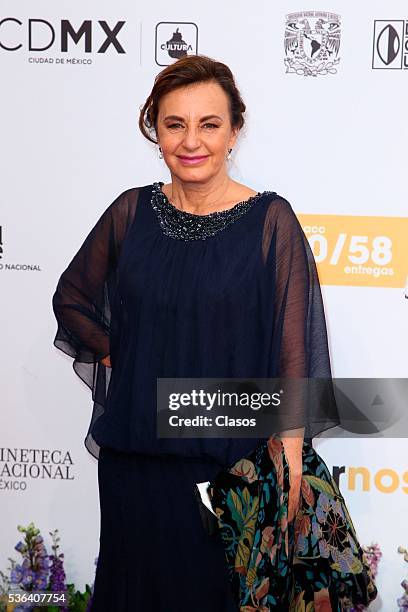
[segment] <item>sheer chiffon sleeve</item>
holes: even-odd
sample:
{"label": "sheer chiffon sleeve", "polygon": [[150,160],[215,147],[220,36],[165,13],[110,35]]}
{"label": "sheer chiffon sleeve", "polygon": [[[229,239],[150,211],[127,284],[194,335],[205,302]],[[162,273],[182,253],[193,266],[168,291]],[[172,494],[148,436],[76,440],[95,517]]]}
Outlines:
{"label": "sheer chiffon sleeve", "polygon": [[269,204],[265,220],[262,245],[264,261],[273,285],[273,329],[270,358],[270,376],[287,379],[285,387],[286,393],[282,431],[305,427],[305,438],[310,439],[331,428],[341,424],[335,398],[332,377],[324,308],[317,268],[311,248],[299,222],[289,202],[280,196]]}
{"label": "sheer chiffon sleeve", "polygon": [[73,358],[73,370],[91,390],[94,404],[91,420],[85,442],[85,446],[94,457],[99,458],[99,448],[91,433],[92,426],[104,411],[111,373],[111,368],[102,364],[100,360],[110,354],[110,341],[113,323],[112,318],[112,310],[117,282],[117,265],[123,241],[135,215],[139,189],[135,188],[122,192],[104,212],[87,236],[80,248],[60,277],[51,302],[57,322],[57,329],[53,345]]}

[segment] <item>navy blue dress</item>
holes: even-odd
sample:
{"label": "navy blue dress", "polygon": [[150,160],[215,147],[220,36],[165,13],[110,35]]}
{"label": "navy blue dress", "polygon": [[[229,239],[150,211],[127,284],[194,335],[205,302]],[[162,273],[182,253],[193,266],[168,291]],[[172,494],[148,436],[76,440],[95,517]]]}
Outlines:
{"label": "navy blue dress", "polygon": [[[231,612],[237,609],[228,584],[221,540],[205,535],[193,493],[193,483],[212,479],[220,470],[245,456],[267,438],[175,439],[156,437],[156,378],[161,377],[331,377],[323,303],[313,254],[290,203],[275,192],[263,191],[225,211],[200,216],[175,209],[161,190],[162,182],[123,191],[104,212],[60,278],[52,302],[58,325],[54,345],[74,358],[73,369],[92,390],[93,412],[85,442],[87,448],[99,461],[98,468],[101,514],[100,548],[92,610],[158,610],[162,612]],[[334,397],[328,394],[324,402],[310,401],[304,423],[306,440],[339,423]],[[110,354],[112,368],[106,367],[99,361]]]}

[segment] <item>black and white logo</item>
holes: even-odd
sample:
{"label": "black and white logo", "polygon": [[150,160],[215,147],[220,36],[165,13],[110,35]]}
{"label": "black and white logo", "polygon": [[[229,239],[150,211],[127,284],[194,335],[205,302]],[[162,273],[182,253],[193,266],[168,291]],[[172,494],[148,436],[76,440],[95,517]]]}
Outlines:
{"label": "black and white logo", "polygon": [[198,53],[198,29],[196,24],[191,22],[161,22],[156,25],[155,38],[155,60],[158,65],[163,66],[169,65],[181,57],[188,55],[193,55]]}
{"label": "black and white logo", "polygon": [[24,262],[11,262],[4,258],[6,254],[5,249],[6,245],[3,241],[3,227],[5,226],[0,226],[0,273],[4,271],[42,271],[41,267],[37,264],[35,264]]}
{"label": "black and white logo", "polygon": [[7,17],[0,20],[0,55],[4,57],[16,54],[25,59],[30,65],[40,65],[51,64],[60,66],[81,65],[91,65],[96,57],[101,57],[105,54],[124,54],[127,52],[121,42],[122,28],[126,25],[125,21],[108,22],[102,19],[84,20],[77,19],[73,20],[67,19],[52,20],[41,18],[30,18],[22,20],[15,17]]}
{"label": "black and white logo", "polygon": [[306,11],[287,14],[286,19],[285,36],[284,40],[286,73],[293,73],[305,76],[315,76],[329,74],[334,74],[338,71],[336,67],[340,60],[339,54],[341,30],[340,18],[338,14],[320,11]]}
{"label": "black and white logo", "polygon": [[408,20],[374,20],[373,50],[372,69],[408,69]]}
{"label": "black and white logo", "polygon": [[112,50],[124,55],[125,51],[119,40],[118,36],[126,22],[121,20],[111,24],[104,20],[85,20],[75,23],[67,19],[61,19],[57,24],[41,18],[29,18],[24,22],[14,17],[8,17],[0,20],[0,50],[8,52],[13,52],[25,49],[31,52],[43,52],[53,48],[62,53],[68,53],[73,50],[81,49],[84,53],[94,53],[103,54]]}
{"label": "black and white logo", "polygon": [[0,447],[0,494],[4,491],[25,491],[33,481],[47,480],[70,481],[75,479],[74,469],[74,463],[69,450],[41,448],[32,448]]}

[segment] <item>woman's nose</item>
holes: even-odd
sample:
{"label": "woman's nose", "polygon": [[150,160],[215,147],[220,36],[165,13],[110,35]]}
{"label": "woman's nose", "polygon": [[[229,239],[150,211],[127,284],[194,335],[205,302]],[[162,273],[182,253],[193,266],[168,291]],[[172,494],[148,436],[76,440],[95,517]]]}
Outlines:
{"label": "woman's nose", "polygon": [[187,127],[184,136],[184,144],[187,148],[191,149],[195,149],[199,147],[200,143],[198,131],[196,127],[194,126],[189,126],[191,127]]}

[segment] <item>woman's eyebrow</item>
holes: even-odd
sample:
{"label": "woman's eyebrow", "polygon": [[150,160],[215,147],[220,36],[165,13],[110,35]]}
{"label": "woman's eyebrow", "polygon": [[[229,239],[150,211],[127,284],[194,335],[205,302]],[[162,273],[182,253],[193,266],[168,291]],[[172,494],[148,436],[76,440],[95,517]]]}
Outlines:
{"label": "woman's eyebrow", "polygon": [[211,119],[218,119],[222,121],[222,117],[219,116],[215,114],[210,114],[212,115],[207,115],[201,118],[201,121],[205,121]]}
{"label": "woman's eyebrow", "polygon": [[[200,121],[207,121],[207,120],[216,118],[222,121],[222,117],[219,116],[214,114],[210,114],[212,115],[207,115],[201,118]],[[171,120],[184,121],[184,118],[176,115],[169,115],[165,117],[164,116],[164,120]]]}

